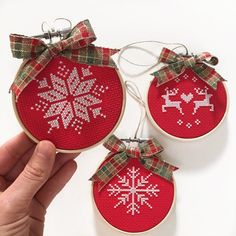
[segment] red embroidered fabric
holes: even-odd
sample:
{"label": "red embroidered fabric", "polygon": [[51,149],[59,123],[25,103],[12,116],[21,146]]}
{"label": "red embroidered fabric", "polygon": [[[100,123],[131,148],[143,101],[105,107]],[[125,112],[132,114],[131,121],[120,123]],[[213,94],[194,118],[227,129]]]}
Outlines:
{"label": "red embroidered fabric", "polygon": [[190,69],[186,69],[184,73],[175,79],[156,88],[156,79],[153,80],[149,88],[148,95],[148,106],[151,117],[155,124],[167,133],[175,137],[188,139],[200,137],[210,132],[220,123],[224,116],[227,108],[227,95],[223,83],[218,83],[218,87],[216,91],[214,90],[203,81]]}
{"label": "red embroidered fabric", "polygon": [[20,95],[16,104],[16,109],[21,122],[30,134],[38,140],[42,140],[46,139],[52,141],[58,149],[69,150],[80,150],[96,144],[102,140],[113,131],[119,120],[122,114],[124,97],[122,84],[116,69],[108,67],[79,64],[73,62],[61,56],[57,56],[47,66],[24,90]]}
{"label": "red embroidered fabric", "polygon": [[129,162],[127,166],[116,176],[99,192],[97,183],[93,183],[93,195],[95,203],[102,216],[109,224],[118,229],[123,231],[132,233],[143,232],[151,229],[162,222],[169,212],[174,200],[174,184],[157,175],[153,174],[142,166],[138,159],[133,158]]}

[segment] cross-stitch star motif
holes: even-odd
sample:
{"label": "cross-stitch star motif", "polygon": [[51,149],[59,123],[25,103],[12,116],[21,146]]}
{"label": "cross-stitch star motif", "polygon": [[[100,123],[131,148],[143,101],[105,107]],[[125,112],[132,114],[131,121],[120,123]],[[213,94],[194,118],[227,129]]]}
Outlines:
{"label": "cross-stitch star motif", "polygon": [[89,123],[93,119],[95,119],[99,116],[105,118],[107,117],[102,111],[102,100],[101,95],[107,91],[109,86],[98,85],[96,79],[97,78],[91,78],[92,74],[90,67],[81,69],[82,76],[80,76],[76,67],[75,66],[71,72],[60,60],[58,67],[57,74],[52,74],[42,80],[38,81],[38,89],[43,91],[38,93],[39,101],[30,109],[34,110],[41,111],[45,120],[49,123],[48,133],[50,134],[54,129],[73,127],[78,134],[81,134],[84,123]]}
{"label": "cross-stitch star motif", "polygon": [[124,98],[124,91],[122,81],[116,69],[108,66],[98,66],[90,64],[77,63],[62,56],[58,56],[53,58],[43,70],[27,85],[14,104],[16,113],[23,128],[35,142],[46,139],[52,141],[56,146],[58,150],[63,152],[80,151],[97,144],[107,137],[117,126],[123,114]]}
{"label": "cross-stitch star motif", "polygon": [[152,206],[149,202],[149,198],[158,197],[158,193],[161,191],[158,188],[158,184],[153,185],[149,183],[149,179],[152,175],[152,173],[146,176],[142,176],[139,171],[139,168],[131,167],[133,168],[127,168],[127,174],[123,176],[117,175],[118,181],[115,185],[110,184],[107,190],[109,192],[109,196],[117,197],[118,203],[113,207],[116,208],[120,206],[125,205],[127,209],[126,213],[133,215],[141,213],[141,208],[146,206],[152,210]]}

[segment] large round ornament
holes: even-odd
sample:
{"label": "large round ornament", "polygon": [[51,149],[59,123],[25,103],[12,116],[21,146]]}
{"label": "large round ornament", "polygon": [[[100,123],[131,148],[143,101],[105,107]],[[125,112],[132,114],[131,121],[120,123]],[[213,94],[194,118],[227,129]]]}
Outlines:
{"label": "large round ornament", "polygon": [[83,64],[72,61],[62,56],[55,56],[47,65],[27,86],[18,97],[16,102],[13,95],[13,102],[17,116],[26,133],[35,141],[45,140],[49,140],[53,142],[58,150],[62,152],[79,152],[95,145],[101,142],[114,131],[120,121],[124,111],[125,95],[123,83],[119,73],[116,68],[105,66]]}

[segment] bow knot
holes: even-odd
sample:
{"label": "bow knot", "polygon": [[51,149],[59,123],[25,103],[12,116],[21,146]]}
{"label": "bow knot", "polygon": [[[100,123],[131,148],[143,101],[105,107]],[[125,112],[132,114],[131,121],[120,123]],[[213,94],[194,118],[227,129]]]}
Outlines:
{"label": "bow knot", "polygon": [[49,45],[47,48],[48,51],[51,57],[52,58],[58,55],[65,50],[68,45],[67,45],[65,41],[60,41],[54,44]]}
{"label": "bow knot", "polygon": [[106,159],[109,160],[104,163],[92,177],[93,178],[89,179],[95,182],[98,182],[99,187],[99,191],[115,176],[126,166],[131,158],[137,158],[144,167],[153,173],[158,175],[164,178],[169,181],[173,181],[172,175],[173,171],[179,169],[175,167],[166,162],[162,161],[159,154],[163,151],[163,147],[160,144],[155,138],[139,143],[139,145],[135,147],[128,147],[119,139],[113,135],[103,144],[110,152]]}
{"label": "bow knot", "polygon": [[157,79],[157,87],[165,83],[174,79],[183,73],[187,68],[191,68],[199,77],[201,79],[216,91],[218,82],[225,81],[213,68],[208,65],[217,65],[219,59],[206,52],[202,53],[196,56],[184,56],[176,54],[175,52],[167,48],[163,48],[159,58],[159,62],[161,62],[165,64],[161,69],[151,74]]}
{"label": "bow knot", "polygon": [[126,149],[127,155],[127,156],[132,158],[136,158],[140,159],[142,156],[141,155],[141,151],[139,147],[129,147]]}
{"label": "bow knot", "polygon": [[59,53],[63,51],[62,49],[62,45],[60,44],[54,44],[56,45],[51,45],[45,50],[47,50],[45,54],[49,54],[47,56],[52,59],[54,57],[57,55],[59,55]]}
{"label": "bow knot", "polygon": [[197,62],[195,57],[191,56],[193,57],[190,57],[184,60],[183,63],[184,61],[184,65],[186,68],[190,67],[192,68],[196,65],[196,61]]}

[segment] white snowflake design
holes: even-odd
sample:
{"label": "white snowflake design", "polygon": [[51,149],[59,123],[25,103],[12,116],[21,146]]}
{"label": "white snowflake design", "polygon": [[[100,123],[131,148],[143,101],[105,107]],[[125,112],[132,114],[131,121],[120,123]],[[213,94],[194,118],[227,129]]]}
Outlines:
{"label": "white snowflake design", "polygon": [[[38,103],[36,103],[31,108],[31,110],[41,111],[44,115],[43,118],[46,119],[49,125],[48,132],[49,134],[55,129],[72,127],[79,135],[81,133],[84,123],[90,123],[92,119],[95,119],[99,116],[106,119],[106,115],[102,113],[102,102],[101,95],[108,90],[108,86],[98,85],[97,83],[97,79],[93,77],[93,73],[90,71],[91,67],[81,69],[82,76],[80,78],[77,68],[75,67],[70,71],[60,60],[56,74],[50,74],[50,81],[47,77],[42,80],[38,80],[38,89],[43,91],[36,94],[39,98]],[[51,85],[49,87],[49,81]]]}
{"label": "white snowflake design", "polygon": [[109,184],[108,192],[110,197],[117,197],[118,203],[113,208],[117,208],[120,206],[126,206],[127,210],[126,213],[131,215],[140,214],[142,205],[152,209],[152,205],[149,203],[149,199],[153,197],[158,197],[158,193],[161,191],[158,188],[158,184],[152,185],[154,184],[149,184],[149,179],[152,175],[152,173],[146,176],[142,176],[140,173],[140,168],[131,167],[133,168],[127,168],[127,173],[123,176],[117,175],[118,179],[117,183],[113,185]]}

